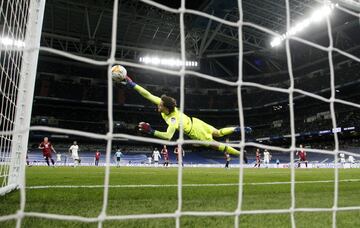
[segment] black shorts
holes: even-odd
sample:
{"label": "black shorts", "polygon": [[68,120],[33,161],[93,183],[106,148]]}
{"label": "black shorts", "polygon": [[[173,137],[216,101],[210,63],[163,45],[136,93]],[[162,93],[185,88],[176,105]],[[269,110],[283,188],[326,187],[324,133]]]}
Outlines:
{"label": "black shorts", "polygon": [[118,156],[116,160],[119,161],[122,159],[119,157]]}

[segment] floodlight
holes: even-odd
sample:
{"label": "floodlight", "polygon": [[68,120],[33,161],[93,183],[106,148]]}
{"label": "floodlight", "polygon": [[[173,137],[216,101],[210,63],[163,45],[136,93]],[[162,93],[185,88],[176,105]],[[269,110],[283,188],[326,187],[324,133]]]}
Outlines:
{"label": "floodlight", "polygon": [[[141,63],[153,65],[159,65],[174,68],[174,67],[178,68],[178,67],[182,66],[182,62],[180,59],[168,58],[170,57],[165,58],[161,58],[157,56],[147,56],[143,57],[139,57],[139,62]],[[197,61],[185,61],[185,66],[190,67],[197,67],[198,65]]]}
{"label": "floodlight", "polygon": [[291,28],[285,33],[273,39],[270,43],[271,47],[274,47],[280,45],[282,41],[289,37],[290,37],[300,32],[301,32],[312,23],[316,23],[321,21],[325,18],[330,15],[337,4],[330,3],[323,6],[313,12],[310,17],[300,22],[293,27]]}

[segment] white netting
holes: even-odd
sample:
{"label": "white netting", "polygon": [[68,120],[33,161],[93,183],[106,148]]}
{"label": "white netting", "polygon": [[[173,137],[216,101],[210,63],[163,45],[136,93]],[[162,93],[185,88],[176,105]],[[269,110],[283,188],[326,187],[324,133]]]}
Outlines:
{"label": "white netting", "polygon": [[[0,93],[0,113],[0,127],[1,131],[10,131],[14,130],[15,122],[15,113],[18,105],[17,100],[20,72],[23,54],[21,50],[24,46],[26,28],[28,15],[29,1],[1,1],[0,6],[0,66],[1,70]],[[9,135],[1,134],[0,139],[0,191],[9,187],[9,178],[10,164],[12,161],[11,152],[13,136]]]}
{"label": "white netting", "polygon": [[[289,37],[293,40],[327,52],[329,60],[331,83],[331,95],[330,99],[295,88],[289,42],[286,38],[286,48],[288,67],[290,78],[290,87],[286,89],[274,87],[243,81],[243,57],[242,30],[243,26],[251,27],[274,36],[281,35],[264,27],[243,20],[242,1],[238,0],[238,6],[240,18],[237,22],[232,22],[198,11],[185,8],[185,0],[181,1],[180,9],[174,9],[149,0],[143,0],[143,2],[171,13],[179,14],[180,20],[181,55],[182,65],[179,71],[165,69],[122,61],[115,61],[117,20],[118,16],[118,0],[114,0],[111,53],[108,61],[97,61],[50,48],[40,47],[40,51],[46,52],[91,64],[108,66],[108,127],[113,125],[112,87],[111,70],[111,65],[118,64],[164,73],[181,78],[180,110],[184,111],[184,95],[185,83],[184,78],[186,74],[231,86],[237,87],[240,125],[244,126],[244,119],[241,92],[241,87],[248,86],[271,91],[275,91],[288,94],[289,98],[291,131],[291,147],[285,148],[271,146],[250,142],[245,142],[245,131],[241,128],[241,142],[237,144],[228,144],[228,145],[240,148],[242,153],[245,146],[253,146],[265,149],[289,152],[291,160],[291,208],[282,209],[248,210],[242,210],[243,188],[243,154],[240,159],[238,203],[236,210],[231,212],[215,211],[182,211],[182,166],[178,166],[178,209],[172,213],[125,215],[108,216],[106,212],[108,203],[110,164],[111,143],[114,138],[125,138],[138,141],[150,142],[169,145],[198,144],[205,144],[201,141],[183,139],[183,127],[180,127],[180,136],[176,142],[171,142],[158,139],[153,139],[125,134],[114,134],[111,127],[106,135],[97,134],[73,130],[45,127],[31,127],[30,130],[35,130],[69,134],[107,140],[106,161],[106,169],[104,183],[104,190],[102,210],[98,217],[87,217],[44,213],[30,212],[24,212],[25,198],[25,181],[23,175],[20,183],[21,193],[21,209],[16,214],[0,217],[0,221],[14,219],[18,220],[17,227],[21,226],[21,221],[24,216],[29,217],[44,218],[69,221],[98,222],[98,226],[102,227],[103,222],[107,220],[120,220],[162,218],[174,218],[176,222],[176,227],[180,227],[180,220],[182,216],[233,216],[235,220],[235,227],[239,227],[239,216],[249,214],[291,214],[291,227],[296,227],[294,212],[333,212],[333,227],[336,227],[336,212],[341,211],[360,210],[360,206],[346,207],[338,207],[338,179],[337,157],[339,150],[338,133],[334,132],[335,150],[306,149],[310,152],[334,155],[335,169],[333,208],[297,208],[295,204],[295,186],[294,151],[301,148],[296,148],[295,139],[293,95],[296,92],[330,104],[333,128],[336,129],[336,121],[334,107],[334,102],[360,108],[358,104],[335,98],[334,72],[331,53],[336,52],[356,61],[360,62],[358,57],[333,47],[330,22],[327,16],[327,28],[330,42],[328,47],[322,46],[297,37]],[[234,27],[238,28],[239,42],[239,74],[237,82],[231,82],[211,76],[185,69],[185,39],[184,14],[191,14],[203,17]],[[2,128],[2,142],[9,146],[9,139],[14,132],[8,132],[13,128]],[[286,0],[287,29],[290,30],[290,17],[289,0]],[[336,6],[337,9],[359,17],[359,15],[340,6]],[[24,128],[15,133],[27,132],[29,128]],[[358,156],[346,151],[341,151],[348,155]],[[6,94],[2,92],[3,100]],[[181,164],[182,157],[178,157]]]}

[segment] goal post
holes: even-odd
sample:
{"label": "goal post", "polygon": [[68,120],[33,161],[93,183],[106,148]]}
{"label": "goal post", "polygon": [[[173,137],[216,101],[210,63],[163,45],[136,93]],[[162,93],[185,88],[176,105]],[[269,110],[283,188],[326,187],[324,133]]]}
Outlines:
{"label": "goal post", "polygon": [[[1,171],[2,183],[0,187],[0,196],[19,187],[25,180],[25,165],[28,143],[29,131],[34,92],[42,26],[45,7],[45,0],[23,0],[21,5],[16,5],[10,1],[5,1],[6,6],[2,6],[2,10],[8,10],[0,15],[4,22],[3,26],[2,40],[7,39],[7,43],[0,45],[2,54],[1,66],[2,70],[1,75],[4,84],[1,88],[1,99],[6,101],[14,107],[1,109],[2,119],[2,127],[1,131],[12,131],[12,134],[2,134],[0,151],[1,159],[0,167]],[[12,92],[7,95],[5,86],[12,86],[13,88],[7,90]],[[6,21],[9,17],[11,21]]]}

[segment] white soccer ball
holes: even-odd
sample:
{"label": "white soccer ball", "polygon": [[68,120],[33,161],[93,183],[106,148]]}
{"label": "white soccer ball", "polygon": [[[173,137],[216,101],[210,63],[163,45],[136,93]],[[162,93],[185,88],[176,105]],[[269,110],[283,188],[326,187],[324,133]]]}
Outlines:
{"label": "white soccer ball", "polygon": [[124,81],[127,75],[127,71],[123,66],[119,65],[114,65],[111,69],[112,75],[112,79],[116,82],[120,82]]}

